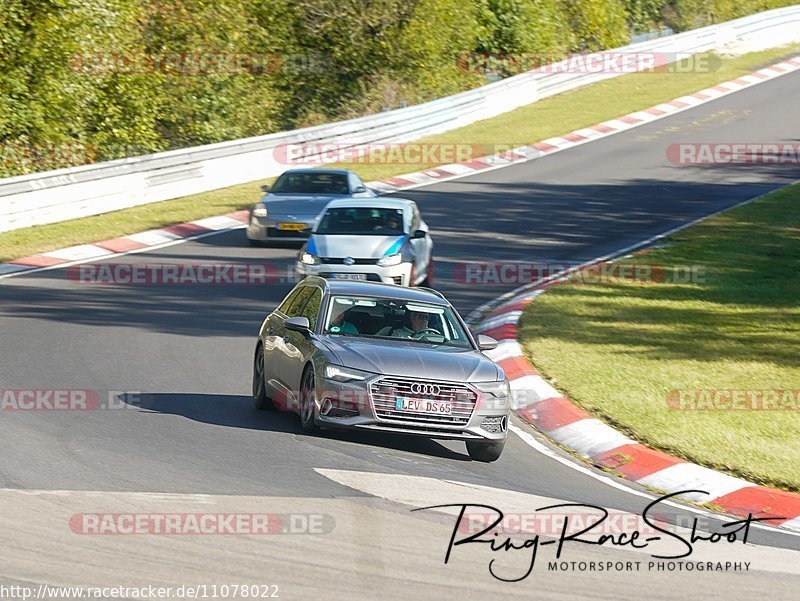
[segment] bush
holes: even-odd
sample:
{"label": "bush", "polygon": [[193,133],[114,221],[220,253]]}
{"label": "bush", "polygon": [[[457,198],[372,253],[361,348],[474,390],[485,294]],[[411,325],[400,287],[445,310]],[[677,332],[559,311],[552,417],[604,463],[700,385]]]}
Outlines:
{"label": "bush", "polygon": [[[4,0],[0,18],[0,177],[239,138],[359,116],[445,96],[485,83],[485,74],[464,66],[463,58],[474,53],[559,53],[597,50],[626,44],[631,35],[666,25],[680,31],[787,4],[787,0],[111,0]],[[216,65],[199,62],[206,57],[237,59]],[[517,71],[502,65],[493,75],[511,75]]]}

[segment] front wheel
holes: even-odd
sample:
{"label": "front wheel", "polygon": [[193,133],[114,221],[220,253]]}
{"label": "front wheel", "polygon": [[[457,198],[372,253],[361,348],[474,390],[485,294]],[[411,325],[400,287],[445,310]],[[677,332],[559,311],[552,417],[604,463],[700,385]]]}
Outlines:
{"label": "front wheel", "polygon": [[271,399],[266,395],[266,389],[264,371],[264,351],[263,347],[260,343],[255,354],[254,361],[252,391],[253,402],[256,409],[261,410],[271,409],[273,406]]}
{"label": "front wheel", "polygon": [[495,462],[501,455],[505,445],[505,440],[489,443],[474,441],[466,441],[466,445],[467,451],[471,459],[484,462]]}
{"label": "front wheel", "polygon": [[310,434],[315,433],[318,429],[315,421],[316,405],[316,399],[315,378],[313,368],[308,367],[303,374],[300,393],[300,412],[301,424],[303,431]]}

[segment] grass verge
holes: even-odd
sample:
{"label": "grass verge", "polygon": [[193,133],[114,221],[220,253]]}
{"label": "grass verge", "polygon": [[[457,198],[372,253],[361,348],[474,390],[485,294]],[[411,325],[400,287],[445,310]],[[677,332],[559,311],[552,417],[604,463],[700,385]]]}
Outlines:
{"label": "grass verge", "polygon": [[[628,75],[595,84],[537,102],[508,113],[439,135],[426,138],[419,142],[468,143],[478,145],[526,145],[645,108],[742,75],[800,53],[800,44],[720,60],[719,69],[706,73],[692,73],[668,72]],[[0,262],[76,244],[88,243],[245,208],[253,204],[260,196],[259,185],[272,182],[273,177],[264,180],[91,217],[42,226],[33,227],[0,234]],[[362,164],[342,165],[354,169],[366,182],[433,167],[437,164]]]}
{"label": "grass verge", "polygon": [[[800,342],[800,185],[794,185],[712,218],[672,236],[664,246],[619,262],[632,270],[637,266],[657,277],[622,277],[619,269],[595,286],[582,281],[556,286],[532,303],[523,314],[519,339],[528,357],[545,377],[557,376],[555,383],[572,401],[646,445],[763,484],[800,491]],[[762,391],[794,391],[787,396],[775,393],[788,409],[748,410],[753,397],[770,400]],[[739,397],[730,397],[727,391],[742,391]],[[738,408],[729,409],[731,398]]]}

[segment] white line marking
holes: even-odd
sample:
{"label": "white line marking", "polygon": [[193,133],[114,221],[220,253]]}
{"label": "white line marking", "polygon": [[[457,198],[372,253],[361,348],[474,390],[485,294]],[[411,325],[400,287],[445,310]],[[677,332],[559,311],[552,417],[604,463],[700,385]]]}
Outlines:
{"label": "white line marking", "polygon": [[45,256],[68,261],[91,259],[102,257],[112,254],[112,251],[90,244],[83,244],[64,248],[53,251],[42,253]]}
{"label": "white line marking", "polygon": [[475,328],[475,332],[478,333],[507,325],[516,325],[522,312],[518,310],[516,311],[512,311],[484,320],[480,325]]}
{"label": "white line marking", "polygon": [[[540,453],[572,469],[597,480],[608,486],[633,495],[650,500],[657,499],[655,495],[636,490],[629,485],[621,483],[575,462],[574,460],[563,457],[538,441],[532,435],[513,424],[509,424],[509,430],[518,436],[528,445]],[[697,508],[693,506],[668,501],[663,502],[663,504],[685,511],[689,511],[711,519],[723,519],[722,515]],[[771,532],[800,537],[800,533],[785,528],[761,524],[752,524],[751,527]]]}
{"label": "white line marking", "polygon": [[189,222],[189,223],[210,229],[215,231],[228,229],[241,226],[242,222],[232,218],[223,215],[221,216],[208,217]]}
{"label": "white line marking", "polygon": [[711,501],[741,489],[756,486],[753,483],[691,463],[681,463],[672,465],[641,478],[637,482],[643,485],[670,492],[682,489],[700,489],[708,491],[709,495],[698,495],[693,493],[685,496],[688,500],[698,502]]}
{"label": "white line marking", "polygon": [[521,348],[516,340],[504,340],[499,342],[497,347],[495,349],[484,351],[484,354],[496,362],[506,359],[523,356]]}
{"label": "white line marking", "polygon": [[150,230],[143,232],[125,236],[124,238],[149,246],[154,246],[183,238],[176,234],[164,231],[165,230]]}
{"label": "white line marking", "polygon": [[5,275],[17,272],[23,271],[27,271],[31,269],[29,266],[9,263],[0,264],[0,279]]}
{"label": "white line marking", "polygon": [[637,443],[618,431],[597,419],[588,418],[579,420],[552,430],[546,434],[554,439],[586,457],[592,457],[623,446]]}
{"label": "white line marking", "polygon": [[528,375],[521,378],[517,378],[511,381],[511,387],[515,394],[515,399],[524,400],[523,406],[536,404],[543,401],[550,399],[563,397],[564,395],[550,385],[544,378],[539,375]]}

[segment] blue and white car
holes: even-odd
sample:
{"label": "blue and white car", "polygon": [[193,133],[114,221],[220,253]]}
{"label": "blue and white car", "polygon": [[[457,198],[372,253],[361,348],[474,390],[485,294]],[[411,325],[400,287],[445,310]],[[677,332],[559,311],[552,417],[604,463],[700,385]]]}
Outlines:
{"label": "blue and white car", "polygon": [[357,174],[347,170],[329,169],[292,169],[283,173],[271,186],[262,186],[265,195],[250,211],[246,233],[249,242],[254,245],[263,245],[273,240],[288,241],[304,241],[308,239],[307,229],[313,225],[315,219],[330,201],[338,198],[359,197],[371,198],[378,195],[376,191],[367,187]]}
{"label": "blue and white car", "polygon": [[297,257],[296,270],[300,278],[313,275],[333,279],[344,279],[379,282],[404,286],[431,286],[433,279],[433,244],[427,225],[422,219],[415,202],[406,199],[388,198],[356,199],[351,198],[331,201],[320,214],[316,221],[309,240],[301,249]]}

